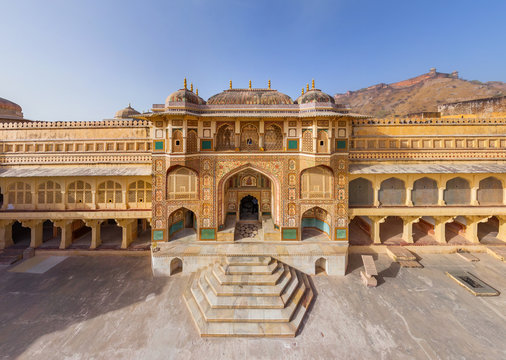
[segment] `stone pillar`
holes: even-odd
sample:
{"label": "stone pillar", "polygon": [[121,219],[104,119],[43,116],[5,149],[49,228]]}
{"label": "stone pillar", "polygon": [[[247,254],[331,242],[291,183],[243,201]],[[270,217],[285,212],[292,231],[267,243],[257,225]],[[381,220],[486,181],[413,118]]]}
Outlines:
{"label": "stone pillar", "polygon": [[379,195],[380,187],[375,186],[373,189],[373,190],[374,195],[373,206],[378,207],[380,206],[379,197]]}
{"label": "stone pillar", "polygon": [[61,228],[61,239],[59,248],[61,249],[65,249],[69,247],[72,243],[72,220],[56,220],[58,221],[53,221],[54,226]]}
{"label": "stone pillar", "polygon": [[264,150],[264,133],[260,133],[259,136],[259,148],[260,150]]}
{"label": "stone pillar", "polygon": [[471,200],[470,204],[474,206],[479,205],[478,201],[477,200],[477,193],[478,187],[471,187]]}
{"label": "stone pillar", "polygon": [[497,237],[499,240],[506,241],[506,216],[496,216],[499,222],[499,226],[498,233]]}
{"label": "stone pillar", "polygon": [[101,244],[101,225],[104,220],[97,220],[93,219],[95,220],[85,220],[85,222],[86,226],[90,227],[92,231],[91,242],[90,249],[94,249],[98,248]]}
{"label": "stone pillar", "polygon": [[438,205],[442,206],[446,205],[445,201],[444,200],[444,193],[445,187],[439,187],[438,190]]}
{"label": "stone pillar", "polygon": [[31,231],[31,238],[30,247],[35,248],[39,247],[42,244],[43,240],[43,221],[41,220],[25,220],[21,222],[24,227],[29,227]]}
{"label": "stone pillar", "polygon": [[134,239],[133,234],[133,230],[134,222],[138,219],[115,219],[116,223],[121,227],[122,227],[122,240],[121,249],[127,249],[129,245],[133,242]]}
{"label": "stone pillar", "polygon": [[240,135],[241,134],[237,133],[235,135],[235,151],[239,151],[240,149]]}
{"label": "stone pillar", "polygon": [[487,221],[489,217],[477,216],[466,216],[466,225],[465,236],[467,240],[473,243],[479,243],[478,230],[478,224],[482,222],[486,222]]}
{"label": "stone pillar", "polygon": [[452,221],[454,217],[452,216],[436,216],[438,217],[434,217],[435,221],[434,232],[435,230],[435,238],[437,242],[442,244],[446,244],[445,229],[445,224],[448,222]]}
{"label": "stone pillar", "polygon": [[406,200],[405,205],[408,206],[413,206],[412,197],[412,188],[408,188],[410,187],[406,188]]}
{"label": "stone pillar", "polygon": [[403,223],[403,232],[402,239],[408,243],[412,243],[414,242],[413,237],[413,224],[418,222],[420,218],[421,217],[413,216],[409,216],[405,217],[402,217]]}
{"label": "stone pillar", "polygon": [[4,249],[8,247],[13,245],[12,232],[12,225],[14,221],[10,220],[0,220],[0,249]]}
{"label": "stone pillar", "polygon": [[[38,199],[36,190],[34,189],[32,192],[31,190],[32,200],[33,209],[37,209]],[[34,185],[33,187],[35,188]]]}
{"label": "stone pillar", "polygon": [[371,240],[372,238],[374,244],[381,244],[380,231],[380,224],[384,222],[386,218],[387,217],[381,216],[369,216],[370,220],[372,221],[371,228]]}

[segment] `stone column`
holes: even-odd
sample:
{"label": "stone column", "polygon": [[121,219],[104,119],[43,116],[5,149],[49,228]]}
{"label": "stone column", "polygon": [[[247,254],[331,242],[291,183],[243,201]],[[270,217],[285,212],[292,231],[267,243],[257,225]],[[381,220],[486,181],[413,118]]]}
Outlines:
{"label": "stone column", "polygon": [[406,188],[406,200],[405,205],[408,206],[413,206],[412,197],[412,188],[408,188],[410,187]]}
{"label": "stone column", "polygon": [[466,216],[466,225],[465,236],[468,241],[479,244],[478,229],[478,224],[482,222],[486,222],[487,221],[489,217],[477,216]]}
{"label": "stone column", "polygon": [[403,232],[402,236],[403,240],[407,242],[408,243],[412,243],[414,242],[413,237],[413,224],[418,222],[421,218],[417,216],[408,216],[406,217],[401,217],[403,221]]}
{"label": "stone column", "polygon": [[438,205],[442,206],[446,205],[445,201],[444,200],[444,193],[445,187],[439,187],[438,190]]}
{"label": "stone column", "polygon": [[499,226],[498,233],[497,237],[499,240],[506,241],[506,216],[496,216],[499,222]]}
{"label": "stone column", "polygon": [[237,133],[235,135],[235,151],[239,151],[240,149],[241,144],[240,143],[240,135],[241,134]]}
{"label": "stone column", "polygon": [[478,201],[477,200],[477,193],[478,187],[471,187],[471,200],[470,204],[474,206],[479,205]]}
{"label": "stone column", "polygon": [[129,245],[133,242],[134,239],[133,234],[133,226],[136,219],[115,219],[116,223],[120,226],[122,227],[122,240],[121,249],[127,249]]}
{"label": "stone column", "polygon": [[65,249],[69,247],[72,243],[72,224],[73,220],[55,220],[57,221],[53,221],[54,226],[61,228],[61,239],[59,248],[61,249]]}
{"label": "stone column", "polygon": [[90,227],[92,231],[90,249],[94,249],[98,248],[101,244],[101,225],[104,220],[99,220],[93,219],[95,220],[85,220],[85,222],[86,226]]}
{"label": "stone column", "polygon": [[264,150],[264,133],[260,133],[259,136],[259,150]]}
{"label": "stone column", "polygon": [[35,248],[39,247],[42,244],[43,240],[43,221],[41,220],[25,220],[21,222],[24,227],[29,227],[31,231],[31,238],[30,247]]}
{"label": "stone column", "polygon": [[372,238],[374,244],[381,244],[380,231],[380,224],[384,222],[386,218],[387,217],[381,216],[369,216],[370,220],[372,221],[371,228],[371,240]]}
{"label": "stone column", "polygon": [[32,203],[33,209],[37,209],[38,199],[36,190],[34,189],[35,190],[31,191],[32,199]]}
{"label": "stone column", "polygon": [[435,220],[435,224],[434,228],[435,234],[435,238],[437,242],[442,244],[446,244],[445,229],[445,224],[453,220],[454,216],[437,216],[433,217]]}
{"label": "stone column", "polygon": [[376,186],[373,187],[374,199],[373,206],[378,207],[380,206],[379,197],[379,195],[380,187]]}
{"label": "stone column", "polygon": [[12,220],[0,220],[0,249],[4,249],[8,247],[13,245],[12,232],[12,225],[14,221]]}

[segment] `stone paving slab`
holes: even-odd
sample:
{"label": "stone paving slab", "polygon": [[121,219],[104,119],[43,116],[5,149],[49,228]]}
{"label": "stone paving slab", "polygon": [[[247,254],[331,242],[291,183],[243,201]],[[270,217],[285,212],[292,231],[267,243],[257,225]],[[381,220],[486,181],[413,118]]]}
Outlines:
{"label": "stone paving slab", "polygon": [[[473,264],[452,254],[424,254],[421,261],[425,269],[400,268],[385,254],[374,255],[379,275],[378,287],[371,289],[361,285],[360,273],[363,269],[360,256],[351,254],[347,275],[343,277],[317,276],[311,278],[317,291],[316,300],[301,325],[302,330],[297,337],[288,339],[264,339],[200,338],[181,295],[189,282],[189,275],[153,279],[149,257],[104,256],[100,257],[71,256],[43,274],[12,273],[0,267],[0,359],[207,359],[362,359],[504,359],[506,352],[504,337],[506,329],[506,264],[485,253],[472,253],[481,260]],[[444,273],[455,269],[471,272],[502,294],[494,297],[473,297]]]}

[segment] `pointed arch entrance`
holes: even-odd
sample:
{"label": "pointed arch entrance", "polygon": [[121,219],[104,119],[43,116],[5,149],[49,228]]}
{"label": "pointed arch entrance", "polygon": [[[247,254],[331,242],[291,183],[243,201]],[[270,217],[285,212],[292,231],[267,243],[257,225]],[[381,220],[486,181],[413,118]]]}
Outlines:
{"label": "pointed arch entrance", "polygon": [[264,169],[255,166],[250,164],[237,167],[221,178],[218,184],[218,212],[218,222],[219,226],[224,226],[226,221],[227,215],[231,216],[240,217],[240,207],[241,201],[245,196],[252,195],[258,202],[258,213],[266,216],[270,216],[275,224],[280,224],[280,185],[278,179]]}
{"label": "pointed arch entrance", "polygon": [[169,241],[179,240],[186,241],[190,241],[197,240],[197,218],[194,212],[184,207],[182,207],[170,213],[168,220],[168,227]]}

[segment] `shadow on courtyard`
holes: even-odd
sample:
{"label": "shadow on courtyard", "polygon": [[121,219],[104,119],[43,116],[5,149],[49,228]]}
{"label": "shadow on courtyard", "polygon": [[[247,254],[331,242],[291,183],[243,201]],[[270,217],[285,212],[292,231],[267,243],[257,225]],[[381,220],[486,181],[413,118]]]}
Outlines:
{"label": "shadow on courtyard", "polygon": [[[74,324],[83,322],[137,303],[146,301],[162,292],[169,278],[152,278],[149,257],[85,257],[69,257],[43,274],[19,273],[7,272],[11,267],[0,267],[0,358],[5,359],[17,358],[39,338],[47,334],[61,331]],[[118,336],[122,336],[119,328]]]}

